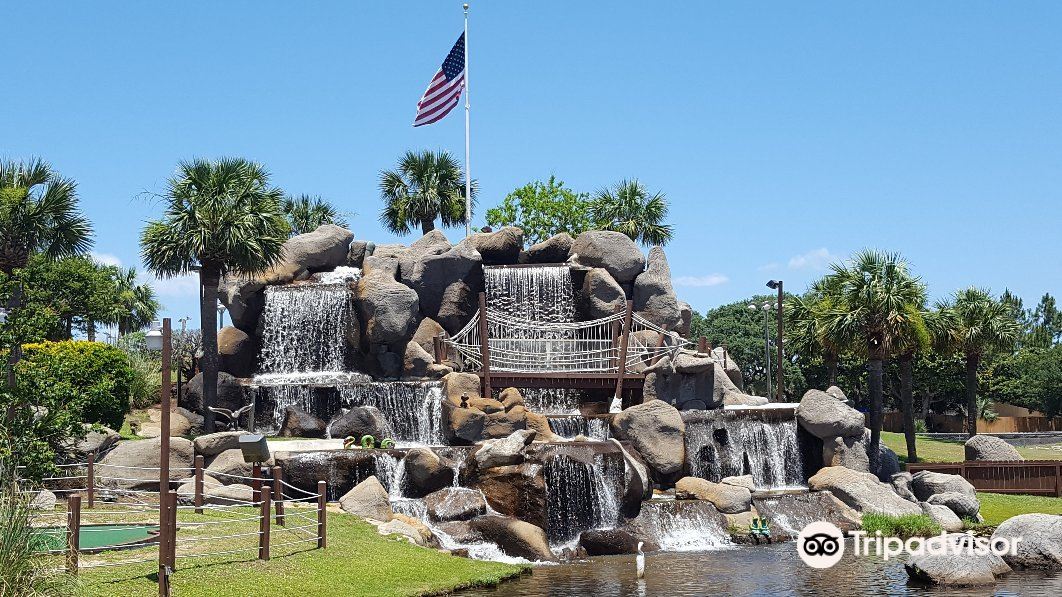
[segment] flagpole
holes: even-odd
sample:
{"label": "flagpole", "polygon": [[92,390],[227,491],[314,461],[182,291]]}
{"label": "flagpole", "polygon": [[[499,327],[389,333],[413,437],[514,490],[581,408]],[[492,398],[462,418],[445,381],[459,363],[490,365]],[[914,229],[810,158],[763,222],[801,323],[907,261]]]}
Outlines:
{"label": "flagpole", "polygon": [[466,192],[465,205],[466,229],[466,237],[471,236],[471,186],[470,163],[470,114],[468,57],[469,53],[468,42],[468,15],[469,3],[463,4],[464,14],[464,62],[465,124],[465,157],[466,175],[465,188]]}

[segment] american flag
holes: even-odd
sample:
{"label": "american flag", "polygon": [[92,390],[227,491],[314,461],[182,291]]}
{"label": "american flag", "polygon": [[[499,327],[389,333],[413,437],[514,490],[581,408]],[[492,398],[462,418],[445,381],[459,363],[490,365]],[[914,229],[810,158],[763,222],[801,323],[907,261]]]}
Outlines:
{"label": "american flag", "polygon": [[413,125],[415,127],[433,123],[443,118],[458,104],[465,83],[465,37],[463,32],[447,56],[442,65],[432,79],[419,102],[416,116]]}

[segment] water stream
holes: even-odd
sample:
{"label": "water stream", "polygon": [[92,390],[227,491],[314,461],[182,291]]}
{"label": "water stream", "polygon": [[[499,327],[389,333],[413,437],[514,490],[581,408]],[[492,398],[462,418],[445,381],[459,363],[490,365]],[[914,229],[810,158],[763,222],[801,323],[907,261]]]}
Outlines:
{"label": "water stream", "polygon": [[757,488],[770,489],[803,486],[804,474],[795,418],[778,418],[774,416],[755,416],[739,411],[687,411],[683,416],[687,424],[686,441],[690,474],[716,482],[727,476],[752,475]]}
{"label": "water stream", "polygon": [[441,382],[374,382],[339,386],[339,403],[344,409],[356,406],[375,406],[387,421],[395,435],[394,439],[401,444],[426,445],[442,445],[445,440],[441,427],[443,393]]}
{"label": "water stream", "polygon": [[259,372],[264,375],[271,375],[273,380],[286,375],[303,382],[312,381],[315,374],[325,377],[345,374],[347,370],[346,332],[351,323],[352,306],[350,293],[346,284],[298,284],[286,286],[269,286],[264,290],[265,302]]}

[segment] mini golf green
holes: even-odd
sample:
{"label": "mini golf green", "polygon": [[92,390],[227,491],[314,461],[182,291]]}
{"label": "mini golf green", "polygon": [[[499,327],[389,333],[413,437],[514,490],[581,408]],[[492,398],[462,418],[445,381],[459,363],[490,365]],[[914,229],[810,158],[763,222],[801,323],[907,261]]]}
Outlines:
{"label": "mini golf green", "polygon": [[[89,552],[136,547],[151,543],[158,537],[159,525],[129,523],[131,524],[82,525],[79,538],[79,549],[83,552]],[[66,527],[42,527],[35,530],[35,538],[38,543],[37,549],[41,551],[63,550],[66,546]]]}

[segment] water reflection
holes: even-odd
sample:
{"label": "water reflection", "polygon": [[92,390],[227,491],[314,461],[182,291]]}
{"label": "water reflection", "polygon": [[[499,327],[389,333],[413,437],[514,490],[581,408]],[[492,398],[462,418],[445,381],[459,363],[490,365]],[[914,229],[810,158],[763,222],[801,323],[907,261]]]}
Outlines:
{"label": "water reflection", "polygon": [[901,561],[852,556],[848,552],[839,564],[828,570],[811,569],[800,562],[792,543],[769,546],[749,547],[703,553],[659,553],[646,556],[645,579],[636,579],[634,556],[603,557],[564,565],[537,567],[532,574],[492,589],[479,589],[460,593],[464,595],[520,595],[533,597],[622,596],[664,595],[669,596],[738,595],[880,595],[913,596],[1062,595],[1062,574],[1033,571],[1016,571],[1002,577],[994,587],[944,589],[936,587],[911,586]]}

